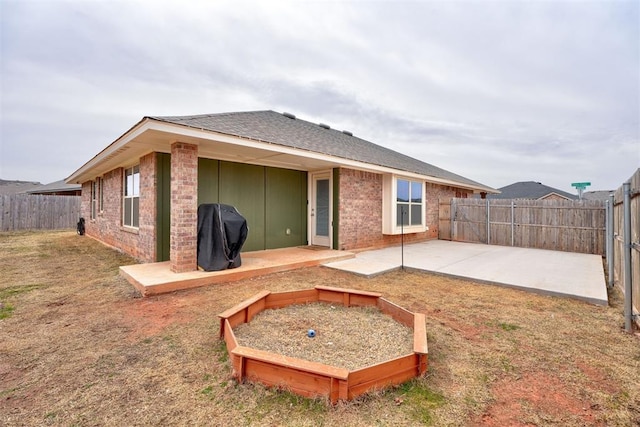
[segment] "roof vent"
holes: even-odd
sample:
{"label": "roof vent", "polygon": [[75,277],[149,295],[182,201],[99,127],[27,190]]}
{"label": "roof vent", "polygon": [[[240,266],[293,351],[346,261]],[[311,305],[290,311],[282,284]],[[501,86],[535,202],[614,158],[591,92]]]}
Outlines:
{"label": "roof vent", "polygon": [[319,123],[319,126],[325,129],[330,129],[330,126],[326,124],[322,123]]}
{"label": "roof vent", "polygon": [[343,130],[342,133],[344,133],[344,134],[349,136],[353,136],[353,133],[347,130]]}
{"label": "roof vent", "polygon": [[296,116],[293,114],[287,112],[283,112],[282,115],[288,118],[292,119],[296,119]]}

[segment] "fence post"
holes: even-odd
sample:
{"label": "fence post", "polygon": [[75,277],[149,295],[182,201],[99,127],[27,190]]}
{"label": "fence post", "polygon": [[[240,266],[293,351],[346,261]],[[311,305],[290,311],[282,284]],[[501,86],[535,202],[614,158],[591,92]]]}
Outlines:
{"label": "fence post", "polygon": [[451,205],[450,209],[451,223],[450,228],[451,226],[451,237],[452,241],[457,241],[457,231],[456,218],[457,214],[456,209],[457,209],[456,200],[455,198],[451,198]]}
{"label": "fence post", "polygon": [[[611,255],[610,251],[609,230],[609,225],[610,205],[610,201],[606,199],[605,204],[605,257],[607,261],[607,270],[608,268],[608,262]],[[606,286],[610,287],[608,281]],[[609,276],[611,275],[609,271]]]}
{"label": "fence post", "polygon": [[486,230],[487,236],[487,244],[490,245],[490,199],[486,199],[486,222],[487,232]]}
{"label": "fence post", "polygon": [[608,287],[613,289],[614,283],[614,253],[615,249],[614,238],[614,194],[610,194],[609,199],[607,202],[607,212],[606,219],[607,223],[606,244],[607,251],[608,281]]}
{"label": "fence post", "polygon": [[515,217],[514,212],[515,204],[513,198],[511,201],[511,247],[515,246]]}
{"label": "fence post", "polygon": [[632,323],[633,319],[632,297],[631,256],[632,247],[631,242],[631,215],[630,192],[630,186],[631,182],[628,181],[623,184],[623,191],[624,197],[623,201],[624,223],[624,241],[623,245],[624,257],[624,278],[625,300],[624,306],[625,330],[628,334],[633,332],[633,327]]}

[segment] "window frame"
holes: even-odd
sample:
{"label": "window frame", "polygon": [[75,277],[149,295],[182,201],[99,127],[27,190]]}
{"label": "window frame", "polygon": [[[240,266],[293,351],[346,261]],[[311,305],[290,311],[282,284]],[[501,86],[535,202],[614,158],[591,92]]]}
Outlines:
{"label": "window frame", "polygon": [[[427,207],[426,192],[426,185],[425,181],[418,178],[399,175],[388,174],[383,176],[383,234],[392,235],[415,233],[428,231],[428,227],[426,223],[426,211]],[[398,201],[398,181],[404,181],[408,182],[408,190],[406,195],[408,198],[408,202]],[[409,214],[407,219],[408,223],[402,225],[399,221],[398,214],[399,206],[407,205]],[[411,206],[420,207],[419,224],[411,215]],[[413,201],[418,198],[411,194],[412,190],[418,183],[420,186],[420,203]]]}
{"label": "window frame", "polygon": [[[396,197],[395,201],[396,209],[396,226],[405,228],[423,226],[424,218],[423,212],[424,206],[424,195],[423,182],[399,177],[397,177],[395,181],[396,189]],[[401,182],[407,182],[407,188],[406,193],[407,201],[401,200],[399,189]],[[405,223],[398,216],[398,211],[401,206],[407,206],[407,222]],[[415,221],[413,208],[420,206],[419,222]],[[414,201],[419,196],[419,202]],[[415,187],[420,186],[419,190]]]}
{"label": "window frame", "polygon": [[[138,164],[123,169],[123,187],[122,194],[123,198],[122,213],[122,226],[128,228],[135,229],[139,229],[139,216],[140,182],[140,165]],[[131,176],[131,186],[129,186],[128,177]],[[127,218],[128,210],[130,213],[130,218]]]}
{"label": "window frame", "polygon": [[98,179],[97,177],[98,183],[98,212],[103,214],[104,210],[104,179],[103,177],[99,177]]}
{"label": "window frame", "polygon": [[97,217],[97,200],[98,185],[97,180],[92,180],[91,183],[91,189],[90,212],[90,219],[94,221]]}

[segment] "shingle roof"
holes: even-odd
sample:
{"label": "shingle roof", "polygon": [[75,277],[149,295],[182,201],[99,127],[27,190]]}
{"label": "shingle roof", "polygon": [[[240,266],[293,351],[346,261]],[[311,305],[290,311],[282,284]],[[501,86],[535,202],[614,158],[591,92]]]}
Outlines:
{"label": "shingle roof", "polygon": [[78,184],[67,184],[64,180],[60,180],[47,184],[41,185],[26,192],[29,193],[38,193],[38,194],[59,192],[70,191],[74,191],[81,190],[82,186]]}
{"label": "shingle roof", "polygon": [[492,192],[496,190],[480,183],[357,137],[349,133],[299,119],[287,113],[281,114],[274,111],[252,111],[186,116],[155,116],[150,119],[260,141],[366,163],[448,180],[476,188],[483,188]]}
{"label": "shingle roof", "polygon": [[577,195],[571,194],[561,190],[556,189],[534,181],[528,181],[524,182],[518,182],[499,188],[502,194],[493,194],[486,197],[496,199],[539,199],[552,193],[555,193],[569,199],[574,200],[578,198]]}
{"label": "shingle roof", "polygon": [[592,191],[584,192],[582,196],[584,200],[597,200],[604,201],[609,200],[609,196],[615,192],[612,190],[595,190],[597,191]]}

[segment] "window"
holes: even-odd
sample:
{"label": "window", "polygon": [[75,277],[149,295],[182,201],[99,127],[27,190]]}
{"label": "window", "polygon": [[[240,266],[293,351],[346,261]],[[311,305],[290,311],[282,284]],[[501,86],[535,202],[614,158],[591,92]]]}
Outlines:
{"label": "window", "polygon": [[423,199],[422,183],[418,182],[401,179],[396,179],[396,226],[417,226],[422,225],[423,219],[422,211]]}
{"label": "window", "polygon": [[422,181],[394,175],[385,175],[383,178],[383,234],[389,234],[412,233],[423,232],[427,230],[425,219],[426,206],[425,191],[425,187]]}
{"label": "window", "polygon": [[96,219],[97,199],[98,185],[97,181],[92,181],[91,184],[91,207],[90,218],[92,219]]}
{"label": "window", "polygon": [[137,228],[139,225],[139,204],[140,182],[139,164],[130,168],[125,169],[124,176],[124,181],[123,185],[124,193],[123,224],[125,226]]}
{"label": "window", "polygon": [[98,210],[101,214],[104,210],[104,179],[102,178],[97,178],[98,184],[98,193],[99,191],[98,200]]}

